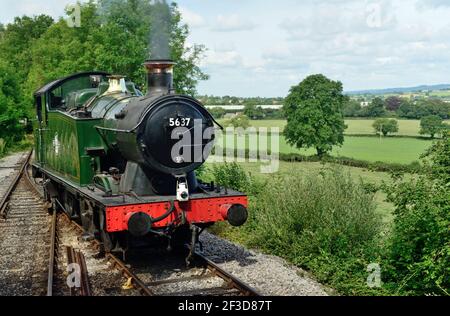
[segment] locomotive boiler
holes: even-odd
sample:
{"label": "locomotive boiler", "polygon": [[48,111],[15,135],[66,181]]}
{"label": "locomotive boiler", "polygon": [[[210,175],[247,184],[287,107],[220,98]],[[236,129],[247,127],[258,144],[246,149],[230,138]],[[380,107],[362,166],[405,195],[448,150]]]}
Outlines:
{"label": "locomotive boiler", "polygon": [[85,230],[84,238],[100,238],[106,251],[124,251],[135,245],[147,244],[151,241],[167,240],[169,246],[180,245],[192,240],[194,244],[202,230],[217,222],[227,221],[234,226],[241,226],[246,222],[248,202],[245,195],[214,183],[203,183],[197,179],[196,172],[206,161],[214,145],[214,131],[218,124],[202,104],[193,97],[176,94],[173,85],[173,72],[175,64],[168,60],[154,60],[145,62],[147,73],[147,94],[142,94],[126,77],[100,72],[88,72],[76,74],[49,83],[35,93],[37,120],[35,127],[36,153],[33,168],[33,175],[42,179],[47,200],[54,208],[66,212],[72,219],[80,222]]}

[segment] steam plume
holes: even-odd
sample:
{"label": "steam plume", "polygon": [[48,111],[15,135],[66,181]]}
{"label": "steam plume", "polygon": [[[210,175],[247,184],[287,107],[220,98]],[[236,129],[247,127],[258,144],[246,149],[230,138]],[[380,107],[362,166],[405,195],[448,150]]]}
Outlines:
{"label": "steam plume", "polygon": [[165,0],[151,0],[151,28],[149,46],[149,58],[154,59],[170,59],[170,47],[169,43],[170,41],[171,21],[172,17],[171,14],[171,10],[169,6]]}

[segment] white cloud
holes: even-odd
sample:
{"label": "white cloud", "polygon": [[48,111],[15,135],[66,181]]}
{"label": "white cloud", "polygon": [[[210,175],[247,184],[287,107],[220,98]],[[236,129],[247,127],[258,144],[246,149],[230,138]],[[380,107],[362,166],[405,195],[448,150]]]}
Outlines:
{"label": "white cloud", "polygon": [[216,19],[216,24],[211,28],[215,31],[223,32],[227,32],[246,31],[255,29],[256,24],[251,21],[247,18],[244,18],[237,14],[232,14],[230,15],[218,15]]}
{"label": "white cloud", "polygon": [[183,22],[187,24],[192,28],[204,27],[206,24],[206,22],[202,15],[196,13],[184,7],[180,7],[179,9],[181,13]]}
{"label": "white cloud", "polygon": [[450,7],[450,2],[447,0],[419,0],[417,3],[417,4],[419,8],[425,8],[438,9],[444,7]]}
{"label": "white cloud", "polygon": [[211,50],[207,52],[205,60],[203,61],[202,66],[209,67],[209,66],[234,67],[242,65],[242,58],[240,54],[236,51],[232,50],[228,51],[221,51]]}
{"label": "white cloud", "polygon": [[[73,4],[77,2],[76,0],[17,0],[13,1],[5,0],[0,0],[0,22],[5,24],[13,22],[15,16],[19,16],[26,15],[30,16],[44,14],[52,16],[53,18],[57,18],[65,15],[65,7],[69,4]],[[81,2],[87,2],[87,0],[78,0]]]}

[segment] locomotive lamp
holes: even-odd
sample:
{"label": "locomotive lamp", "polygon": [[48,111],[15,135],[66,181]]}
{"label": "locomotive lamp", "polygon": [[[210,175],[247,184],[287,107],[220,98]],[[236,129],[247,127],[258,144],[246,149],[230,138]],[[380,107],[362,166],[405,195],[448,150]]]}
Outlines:
{"label": "locomotive lamp", "polygon": [[109,85],[108,90],[104,93],[106,94],[123,93],[127,92],[126,82],[125,81],[125,77],[120,75],[111,75],[113,76],[108,76]]}

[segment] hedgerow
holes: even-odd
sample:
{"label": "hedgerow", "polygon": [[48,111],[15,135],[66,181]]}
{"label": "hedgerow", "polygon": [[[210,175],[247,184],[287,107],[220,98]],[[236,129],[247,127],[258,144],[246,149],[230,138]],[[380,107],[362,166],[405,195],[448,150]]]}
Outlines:
{"label": "hedgerow", "polygon": [[[367,266],[373,262],[379,262],[380,250],[379,244],[382,237],[381,217],[377,214],[373,195],[362,182],[353,180],[350,175],[336,168],[327,168],[307,175],[295,172],[288,177],[275,176],[266,183],[255,187],[253,178],[236,164],[214,166],[214,178],[219,183],[226,183],[234,188],[245,191],[249,188],[251,192],[250,215],[249,221],[243,228],[233,229],[225,229],[223,224],[216,227],[215,232],[245,244],[250,247],[256,247],[272,254],[280,256],[299,266],[312,271],[318,280],[330,285],[341,293],[350,295],[365,294],[381,294],[380,290],[369,288],[366,283],[368,275]],[[236,178],[241,178],[236,183]]]}

